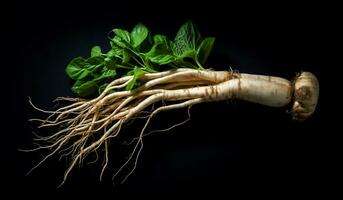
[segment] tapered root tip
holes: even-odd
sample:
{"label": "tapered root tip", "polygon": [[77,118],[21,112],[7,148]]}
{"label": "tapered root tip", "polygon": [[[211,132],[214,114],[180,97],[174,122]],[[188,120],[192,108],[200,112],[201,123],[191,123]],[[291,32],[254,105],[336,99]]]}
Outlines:
{"label": "tapered root tip", "polygon": [[315,76],[315,75],[309,72],[302,72],[296,79],[293,86],[294,88],[294,102],[292,107],[292,111],[293,119],[297,121],[302,121],[306,119],[313,114],[316,108],[318,100],[319,94],[319,84],[318,80]]}

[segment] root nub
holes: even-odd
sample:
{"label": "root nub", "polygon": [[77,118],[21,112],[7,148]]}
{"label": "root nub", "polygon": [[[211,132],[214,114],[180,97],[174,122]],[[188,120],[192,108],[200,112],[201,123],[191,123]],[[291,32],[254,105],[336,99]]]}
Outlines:
{"label": "root nub", "polygon": [[315,75],[309,72],[302,72],[296,79],[294,83],[294,101],[291,113],[292,113],[293,117],[294,120],[298,121],[302,121],[308,118],[315,111],[318,100],[319,94],[319,84],[318,80],[315,76]]}

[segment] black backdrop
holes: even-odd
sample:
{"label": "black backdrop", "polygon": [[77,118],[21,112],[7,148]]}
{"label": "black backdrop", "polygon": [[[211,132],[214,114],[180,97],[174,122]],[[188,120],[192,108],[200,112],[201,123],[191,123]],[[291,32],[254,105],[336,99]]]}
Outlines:
{"label": "black backdrop", "polygon": [[[163,33],[172,38],[180,25],[190,18],[194,21],[203,35],[217,37],[214,50],[209,59],[209,66],[218,70],[225,70],[231,67],[241,72],[273,75],[292,79],[298,71],[307,70],[316,74],[321,82],[321,88],[325,87],[323,73],[326,69],[320,66],[320,60],[325,52],[321,47],[326,39],[322,32],[327,25],[319,11],[313,8],[282,5],[271,7],[257,8],[252,5],[238,8],[228,6],[224,8],[219,5],[200,9],[164,4],[160,10],[123,5],[114,3],[100,6],[94,5],[94,9],[79,7],[66,9],[62,6],[51,5],[54,9],[43,9],[39,7],[28,9],[22,6],[16,10],[13,32],[14,56],[12,72],[15,76],[11,80],[12,84],[11,113],[11,141],[5,144],[11,151],[8,155],[11,171],[8,183],[16,189],[16,193],[36,197],[44,197],[42,191],[55,195],[111,195],[115,197],[122,195],[142,194],[153,195],[163,191],[165,195],[187,192],[232,195],[238,192],[242,194],[270,194],[275,192],[282,196],[299,192],[305,195],[309,193],[318,194],[323,192],[323,187],[328,173],[322,165],[330,160],[327,155],[329,139],[323,137],[323,132],[315,131],[324,128],[324,102],[325,90],[321,92],[318,108],[312,117],[303,123],[294,123],[287,111],[289,107],[276,109],[239,101],[218,102],[194,106],[191,111],[192,117],[190,122],[171,131],[146,138],[144,147],[137,169],[125,184],[113,187],[111,176],[123,157],[114,146],[109,169],[103,182],[99,182],[98,177],[101,166],[97,164],[74,170],[63,188],[55,188],[60,183],[66,164],[53,157],[27,177],[25,173],[40,160],[40,153],[23,153],[15,150],[32,146],[32,125],[26,121],[31,117],[42,116],[30,107],[27,101],[29,95],[36,105],[46,109],[53,108],[52,100],[59,96],[71,96],[69,81],[64,73],[65,66],[75,56],[87,56],[92,45],[99,45],[105,49],[109,47],[106,35],[114,27],[130,29],[138,22],[142,22],[154,33]],[[182,110],[161,114],[151,122],[151,129],[162,128],[187,118],[186,111]],[[142,124],[138,121],[126,131],[138,131]]]}

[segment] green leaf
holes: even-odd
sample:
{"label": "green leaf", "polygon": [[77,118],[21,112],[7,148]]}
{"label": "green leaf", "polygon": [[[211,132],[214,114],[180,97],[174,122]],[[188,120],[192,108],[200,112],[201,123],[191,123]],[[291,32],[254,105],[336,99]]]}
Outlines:
{"label": "green leaf", "polygon": [[104,57],[102,56],[97,56],[95,57],[91,57],[86,60],[87,63],[91,65],[96,65],[103,64],[104,60]]}
{"label": "green leaf", "polygon": [[97,75],[97,77],[92,80],[77,80],[71,88],[74,93],[80,96],[85,97],[90,96],[94,94],[98,91],[98,83],[102,82],[105,79],[110,78],[114,78],[116,75],[116,71],[114,70],[109,70],[105,68],[102,68],[102,70],[101,74]]}
{"label": "green leaf", "polygon": [[117,47],[118,46],[112,46],[112,48],[107,54],[107,56],[111,58],[112,57],[117,57],[117,58],[121,57],[122,53],[122,49]]}
{"label": "green leaf", "polygon": [[166,43],[167,39],[168,40],[166,36],[164,35],[156,34],[158,35],[154,35],[153,39],[155,44],[164,43]]}
{"label": "green leaf", "polygon": [[189,60],[180,59],[176,59],[173,63],[173,65],[178,67],[179,68],[189,68],[198,69],[199,67],[199,65],[195,65],[195,64],[188,61]]}
{"label": "green leaf", "polygon": [[113,29],[114,33],[121,38],[121,39],[130,44],[131,42],[130,33],[128,31],[121,29]]}
{"label": "green leaf", "polygon": [[141,68],[135,67],[133,70],[133,78],[126,87],[126,90],[132,90],[136,84],[138,78],[144,74],[145,73]]}
{"label": "green leaf", "polygon": [[71,66],[73,67],[67,67],[66,72],[71,79],[76,80],[80,80],[88,76],[90,72],[88,71],[90,70],[85,69],[81,69]]}
{"label": "green leaf", "polygon": [[78,95],[78,96],[85,97],[92,95],[96,92],[97,92],[97,82],[92,80],[91,81],[87,81],[79,80],[75,82],[71,89],[74,93]]}
{"label": "green leaf", "polygon": [[154,44],[150,51],[149,52],[145,54],[148,58],[154,57],[163,54],[172,54],[172,52],[171,52],[168,39],[163,35],[156,35],[153,37],[154,43]]}
{"label": "green leaf", "polygon": [[108,57],[106,58],[105,58],[104,62],[107,69],[112,69],[112,70],[116,69],[116,64],[114,60]]}
{"label": "green leaf", "polygon": [[152,48],[153,44],[153,40],[151,35],[149,31],[148,34],[146,38],[136,49],[137,52],[140,53],[145,53],[147,52]]}
{"label": "green leaf", "polygon": [[[130,44],[120,37],[116,35],[117,36],[114,36],[113,40],[112,38],[113,43],[119,47],[124,48],[130,48]],[[113,49],[113,46],[112,47]]]}
{"label": "green leaf", "polygon": [[215,38],[213,37],[207,37],[202,41],[197,50],[197,58],[200,63],[203,64],[205,63],[213,47],[215,40]]}
{"label": "green leaf", "polygon": [[102,71],[104,68],[104,64],[100,64],[98,65],[89,65],[88,70],[91,72],[92,78],[96,78],[100,76],[102,72]]}
{"label": "green leaf", "polygon": [[187,21],[186,23],[181,26],[172,44],[172,49],[175,55],[181,57],[188,57],[193,54],[193,56],[197,45],[197,44],[201,37],[199,32],[195,25],[191,21]]}
{"label": "green leaf", "polygon": [[127,50],[123,49],[122,52],[123,57],[122,58],[122,63],[125,64],[129,62],[131,57],[131,53]]}
{"label": "green leaf", "polygon": [[175,57],[171,55],[157,55],[159,56],[152,57],[150,58],[151,62],[152,62],[156,63],[160,65],[164,65],[172,62],[175,61]]}
{"label": "green leaf", "polygon": [[99,78],[103,79],[106,78],[112,78],[116,76],[116,72],[115,70],[107,69],[103,68],[103,70],[101,76]]}
{"label": "green leaf", "polygon": [[131,33],[132,44],[134,48],[138,47],[147,37],[149,32],[148,30],[143,24],[139,23],[133,29]]}
{"label": "green leaf", "polygon": [[86,60],[82,57],[77,57],[73,59],[72,59],[69,64],[69,65],[73,65],[79,67],[79,68],[83,68],[86,64]]}
{"label": "green leaf", "polygon": [[94,46],[91,50],[91,57],[101,56],[100,55],[102,54],[100,46]]}
{"label": "green leaf", "polygon": [[76,57],[78,58],[73,59],[67,66],[65,70],[66,73],[71,79],[76,80],[80,80],[88,76],[90,72],[86,67],[87,64],[84,58],[80,57]]}

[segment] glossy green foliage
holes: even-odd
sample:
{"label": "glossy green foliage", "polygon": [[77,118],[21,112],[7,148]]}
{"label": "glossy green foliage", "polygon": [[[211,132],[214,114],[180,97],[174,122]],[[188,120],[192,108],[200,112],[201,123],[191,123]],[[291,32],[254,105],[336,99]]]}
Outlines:
{"label": "glossy green foliage", "polygon": [[207,59],[212,49],[215,39],[212,37],[202,39],[197,27],[190,21],[188,21],[181,26],[173,40],[169,40],[166,36],[161,34],[151,35],[150,31],[142,23],[138,23],[131,32],[121,29],[113,29],[110,39],[111,49],[106,53],[102,53],[100,46],[94,46],[91,50],[90,57],[86,59],[81,57],[74,58],[67,66],[65,71],[70,78],[75,81],[71,89],[77,95],[83,97],[93,96],[103,91],[109,83],[116,78],[128,75],[133,75],[133,78],[125,89],[130,91],[139,85],[139,77],[146,73],[156,72],[176,68],[188,68],[203,69],[203,65]]}

